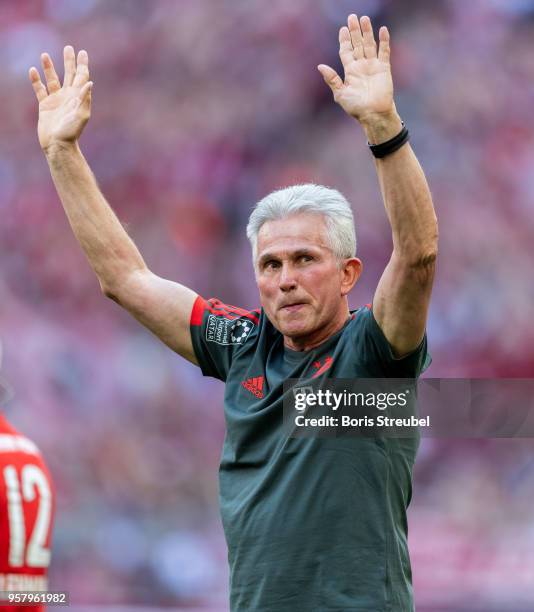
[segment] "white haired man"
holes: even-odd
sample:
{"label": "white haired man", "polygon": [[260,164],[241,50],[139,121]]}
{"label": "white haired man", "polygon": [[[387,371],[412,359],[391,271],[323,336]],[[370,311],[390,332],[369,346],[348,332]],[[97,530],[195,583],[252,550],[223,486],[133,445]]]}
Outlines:
{"label": "white haired man", "polygon": [[227,428],[220,470],[220,505],[229,550],[231,605],[232,611],[340,610],[407,611],[413,608],[410,565],[407,547],[406,509],[411,496],[411,472],[418,441],[378,444],[372,439],[286,439],[281,433],[283,383],[285,379],[324,375],[341,378],[370,377],[418,377],[426,358],[425,328],[437,251],[437,225],[429,190],[394,104],[388,29],[380,28],[378,48],[369,18],[351,15],[339,34],[340,54],[345,72],[343,81],[331,67],[317,66],[339,105],[362,125],[376,160],[379,181],[393,236],[393,253],[377,287],[372,306],[350,313],[347,296],[361,274],[361,261],[355,257],[356,244],[351,209],[339,192],[315,185],[302,185],[275,192],[257,204],[246,230],[251,241],[261,309],[249,311],[198,296],[193,290],[159,277],[151,272],[103,197],[78,146],[78,139],[90,115],[91,97],[87,52],[64,47],[65,77],[62,86],[48,54],[41,55],[46,87],[35,68],[30,68],[30,79],[39,102],[38,136],[71,226],[98,278],[104,294],[117,302],[179,354],[202,368],[203,374],[225,380],[225,412]]}

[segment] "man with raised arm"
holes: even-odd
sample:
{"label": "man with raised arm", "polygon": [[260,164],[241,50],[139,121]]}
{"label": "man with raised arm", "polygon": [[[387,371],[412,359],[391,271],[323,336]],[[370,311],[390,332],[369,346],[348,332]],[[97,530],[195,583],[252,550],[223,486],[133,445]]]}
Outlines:
{"label": "man with raised arm", "polygon": [[410,500],[412,468],[418,444],[416,439],[334,438],[286,438],[282,433],[283,380],[320,377],[353,378],[418,377],[427,358],[425,330],[437,251],[437,226],[429,189],[394,104],[388,29],[380,28],[378,50],[369,18],[352,15],[338,33],[345,80],[327,65],[317,66],[339,105],[363,127],[374,156],[382,195],[392,230],[393,251],[370,306],[349,313],[347,296],[361,273],[350,206],[338,191],[315,185],[299,185],[273,192],[257,204],[247,225],[262,308],[251,312],[200,296],[183,286],[159,277],[151,271],[103,197],[77,143],[90,114],[92,83],[89,79],[87,52],[64,47],[65,77],[61,85],[49,55],[41,55],[46,87],[33,67],[29,75],[39,102],[38,136],[59,195],[74,232],[98,278],[104,294],[115,300],[179,354],[226,383],[224,407],[227,427],[220,469],[220,506],[229,552],[231,609],[235,612],[330,611],[355,610],[407,612],[413,609],[410,563],[407,546],[406,510]]}

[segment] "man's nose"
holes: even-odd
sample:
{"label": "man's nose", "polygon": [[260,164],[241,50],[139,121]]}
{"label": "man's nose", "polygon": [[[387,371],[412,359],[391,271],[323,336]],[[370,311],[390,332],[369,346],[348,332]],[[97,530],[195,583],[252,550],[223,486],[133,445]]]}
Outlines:
{"label": "man's nose", "polygon": [[291,266],[284,265],[282,268],[279,279],[279,287],[281,291],[285,292],[293,290],[297,287],[297,282],[295,273]]}

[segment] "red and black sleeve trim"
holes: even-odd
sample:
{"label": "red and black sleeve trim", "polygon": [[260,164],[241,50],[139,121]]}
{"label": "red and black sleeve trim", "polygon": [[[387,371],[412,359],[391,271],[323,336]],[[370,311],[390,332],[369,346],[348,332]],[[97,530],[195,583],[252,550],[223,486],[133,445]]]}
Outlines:
{"label": "red and black sleeve trim", "polygon": [[206,310],[215,315],[220,315],[232,320],[242,318],[247,318],[255,324],[259,324],[259,319],[260,309],[250,311],[234,306],[226,304],[215,298],[211,298],[206,301],[199,295],[195,301],[191,314],[190,324],[198,326],[202,324],[203,315]]}
{"label": "red and black sleeve trim", "polygon": [[203,314],[206,309],[207,305],[205,300],[201,296],[197,296],[192,309],[190,319],[190,326],[202,326]]}

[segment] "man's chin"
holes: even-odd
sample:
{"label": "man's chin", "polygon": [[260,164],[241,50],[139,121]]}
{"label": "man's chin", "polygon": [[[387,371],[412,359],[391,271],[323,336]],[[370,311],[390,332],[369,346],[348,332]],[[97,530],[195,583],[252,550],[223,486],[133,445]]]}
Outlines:
{"label": "man's chin", "polygon": [[289,338],[300,338],[309,335],[313,330],[313,328],[308,321],[295,319],[293,320],[281,320],[275,326],[282,335]]}
{"label": "man's chin", "polygon": [[290,338],[299,338],[307,336],[314,331],[314,326],[310,320],[308,314],[301,311],[293,312],[294,313],[277,311],[275,316],[269,316],[269,312],[265,312],[273,325],[283,336]]}

